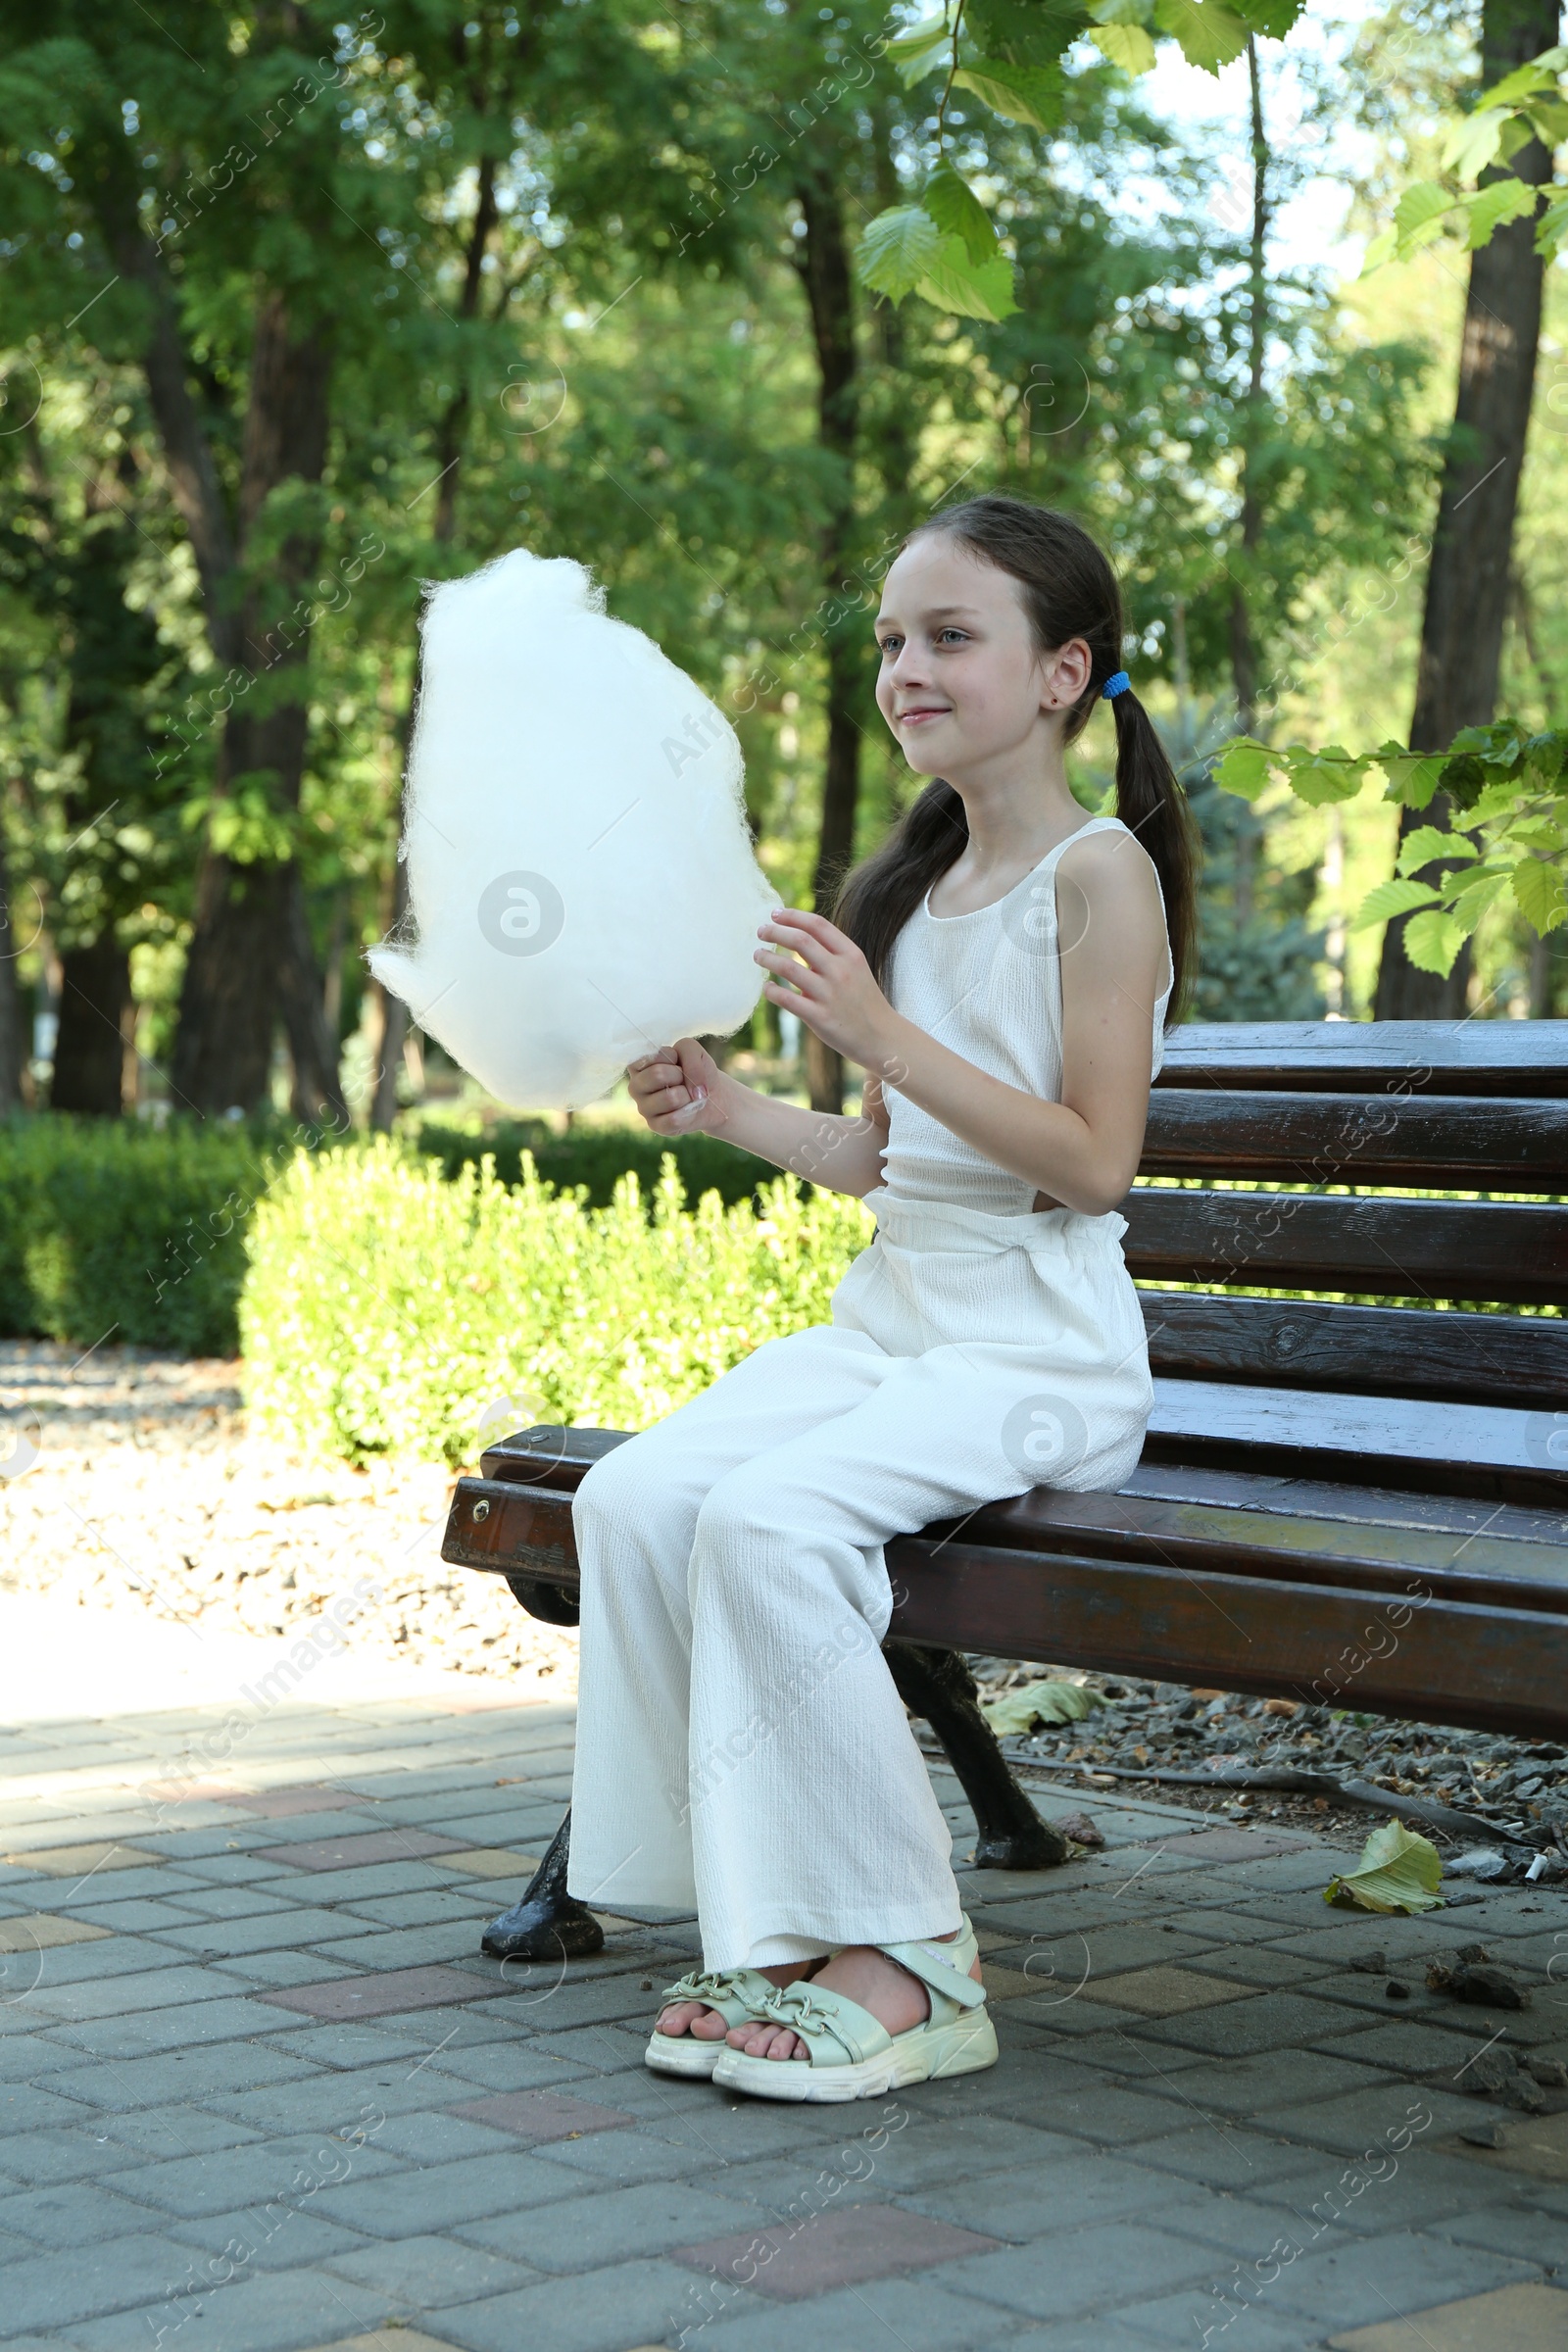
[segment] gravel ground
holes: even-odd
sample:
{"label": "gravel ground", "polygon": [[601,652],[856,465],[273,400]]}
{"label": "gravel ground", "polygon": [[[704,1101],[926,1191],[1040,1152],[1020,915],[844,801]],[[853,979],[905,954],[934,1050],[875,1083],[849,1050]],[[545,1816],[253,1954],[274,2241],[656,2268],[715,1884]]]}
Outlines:
{"label": "gravel ground", "polygon": [[246,1433],[235,1361],[171,1359],[137,1349],[99,1348],[81,1362],[71,1349],[40,1342],[0,1343],[0,1592],[69,1594],[82,1609],[136,1601],[158,1613],[265,1637],[307,1631],[331,1604],[359,1652],[384,1652],[425,1667],[532,1681],[540,1697],[575,1694],[576,1634],[528,1618],[500,1580],[443,1564],[438,1551],[454,1479],[443,1469],[417,1464],[375,1464],[368,1471],[305,1460]]}
{"label": "gravel ground", "polygon": [[[1366,1714],[1162,1683],[977,1657],[971,1660],[986,1696],[1052,1675],[1088,1685],[1110,1702],[1083,1720],[1004,1740],[1005,1751],[1021,1763],[1076,1770],[1086,1788],[1146,1790],[1160,1801],[1327,1833],[1368,1834],[1379,1814],[1327,1797],[1284,1791],[1215,1788],[1110,1777],[1147,1771],[1304,1770],[1370,1785],[1407,1798],[1423,1798],[1475,1818],[1500,1840],[1568,1857],[1568,1748],[1557,1742],[1523,1740],[1459,1729],[1411,1724]],[[1448,1858],[1485,1840],[1415,1823]]]}
{"label": "gravel ground", "polygon": [[[66,1594],[83,1608],[134,1599],[155,1612],[274,1638],[318,1621],[324,1606],[347,1602],[354,1645],[431,1667],[535,1683],[540,1696],[575,1693],[576,1635],[528,1618],[500,1581],[442,1564],[438,1550],[454,1479],[430,1465],[380,1463],[366,1471],[306,1461],[246,1432],[235,1362],[170,1359],[143,1350],[99,1348],[83,1361],[48,1342],[0,1342],[0,1592]],[[1480,1819],[1501,1838],[1568,1854],[1568,1748],[1476,1733],[993,1658],[973,1659],[987,1694],[1054,1674],[1088,1684],[1110,1702],[1085,1720],[1004,1742],[1019,1764],[1078,1773],[1086,1791],[1139,1788],[1110,1770],[1302,1767],[1431,1799]],[[1376,1815],[1318,1795],[1143,1783],[1161,1801],[1325,1832],[1365,1835]],[[1430,1832],[1449,1857],[1473,1838]],[[368,1577],[380,1592],[354,1591]]]}

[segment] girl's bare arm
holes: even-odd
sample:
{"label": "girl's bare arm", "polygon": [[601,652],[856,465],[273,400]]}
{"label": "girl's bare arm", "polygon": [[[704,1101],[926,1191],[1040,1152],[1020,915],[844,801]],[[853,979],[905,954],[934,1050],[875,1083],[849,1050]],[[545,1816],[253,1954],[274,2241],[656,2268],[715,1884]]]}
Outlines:
{"label": "girl's bare arm", "polygon": [[[876,986],[859,949],[822,917],[791,911],[764,928],[763,935],[797,951],[807,968],[782,955],[764,957],[779,980],[766,991],[775,1003],[793,1005],[824,1041],[866,1065],[994,1162],[1030,1181],[1048,1200],[1091,1215],[1113,1209],[1130,1189],[1141,1154],[1152,1068],[1153,1004],[1167,976],[1167,954],[1156,879],[1150,859],[1126,835],[1096,834],[1065,852],[1056,870],[1063,1035],[1062,1100],[1051,1103],[983,1071],[895,1011]],[[1049,974],[1041,963],[1042,1014]]]}
{"label": "girl's bare arm", "polygon": [[821,1114],[757,1092],[721,1069],[696,1039],[685,1038],[628,1065],[628,1084],[633,1100],[651,1130],[666,1135],[700,1132],[715,1135],[821,1187],[860,1198],[882,1182],[880,1154],[887,1138],[888,1118],[874,1080],[867,1078],[860,1116]]}

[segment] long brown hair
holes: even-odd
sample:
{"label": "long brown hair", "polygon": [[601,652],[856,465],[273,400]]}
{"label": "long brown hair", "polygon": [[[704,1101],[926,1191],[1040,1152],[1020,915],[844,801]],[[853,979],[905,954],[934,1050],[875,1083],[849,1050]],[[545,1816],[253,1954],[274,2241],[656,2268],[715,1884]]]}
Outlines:
{"label": "long brown hair", "polygon": [[[987,493],[965,501],[917,526],[902,544],[940,529],[1019,581],[1036,650],[1048,655],[1077,636],[1087,641],[1093,659],[1089,681],[1066,716],[1064,743],[1071,744],[1087,724],[1108,679],[1121,668],[1125,625],[1119,585],[1108,558],[1084,526],[1070,515],[1010,495]],[[1135,692],[1129,688],[1111,699],[1116,734],[1116,814],[1146,848],[1158,873],[1164,900],[1173,976],[1166,1025],[1179,1017],[1196,949],[1197,828],[1160,739]],[[884,985],[895,940],[936,880],[956,861],[969,838],[962,797],[948,782],[933,778],[881,844],[844,878],[830,918],[863,951],[880,985]]]}

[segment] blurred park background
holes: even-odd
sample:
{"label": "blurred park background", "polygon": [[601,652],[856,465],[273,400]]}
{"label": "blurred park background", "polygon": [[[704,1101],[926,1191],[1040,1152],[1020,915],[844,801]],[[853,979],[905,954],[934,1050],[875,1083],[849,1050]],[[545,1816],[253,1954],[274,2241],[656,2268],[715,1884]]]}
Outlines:
{"label": "blurred park background", "polygon": [[[487,1102],[368,979],[363,953],[400,917],[400,780],[416,691],[420,589],[518,546],[592,564],[614,614],[651,633],[733,719],[760,858],[788,903],[821,906],[915,788],[873,706],[877,583],[903,533],[941,503],[994,486],[1071,509],[1101,534],[1122,569],[1135,638],[1126,659],[1186,780],[1205,848],[1198,1019],[1540,1016],[1568,1013],[1568,951],[1498,897],[1445,978],[1353,912],[1393,871],[1401,809],[1374,792],[1313,805],[1279,782],[1249,803],[1212,779],[1228,741],[1445,750],[1458,727],[1509,714],[1530,730],[1568,720],[1568,297],[1522,219],[1474,253],[1453,233],[1360,275],[1404,188],[1441,171],[1446,124],[1557,35],[1556,0],[1429,0],[1393,9],[975,0],[967,20],[997,56],[1049,62],[954,77],[942,62],[955,12],[757,0],[388,0],[354,17],[317,4],[13,0],[0,80],[0,1332],[80,1355],[99,1347],[245,1359],[257,1412],[338,1458],[468,1459],[492,1409],[642,1426],[773,1331],[817,1318],[869,1218],[698,1137],[668,1170],[620,1093],[579,1114],[533,1117]],[[877,292],[873,226],[925,181],[940,149],[976,196],[1011,269],[1010,300]],[[857,1082],[767,1004],[723,1051],[751,1081],[826,1108],[858,1102]],[[1110,783],[1107,725],[1087,733],[1074,787],[1093,808]],[[1544,183],[1553,161],[1538,140],[1507,167]],[[1439,727],[1431,678],[1454,685]]]}

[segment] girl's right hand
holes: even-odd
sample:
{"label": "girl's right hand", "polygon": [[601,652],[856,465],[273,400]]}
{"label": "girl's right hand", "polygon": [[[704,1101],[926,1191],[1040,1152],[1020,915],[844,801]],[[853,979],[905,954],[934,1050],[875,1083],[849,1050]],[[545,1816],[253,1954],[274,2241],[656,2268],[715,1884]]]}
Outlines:
{"label": "girl's right hand", "polygon": [[626,1074],[632,1100],[651,1130],[665,1135],[718,1131],[726,1122],[728,1114],[721,1102],[724,1075],[709,1052],[695,1038],[687,1037],[670,1046],[662,1046],[627,1066]]}

